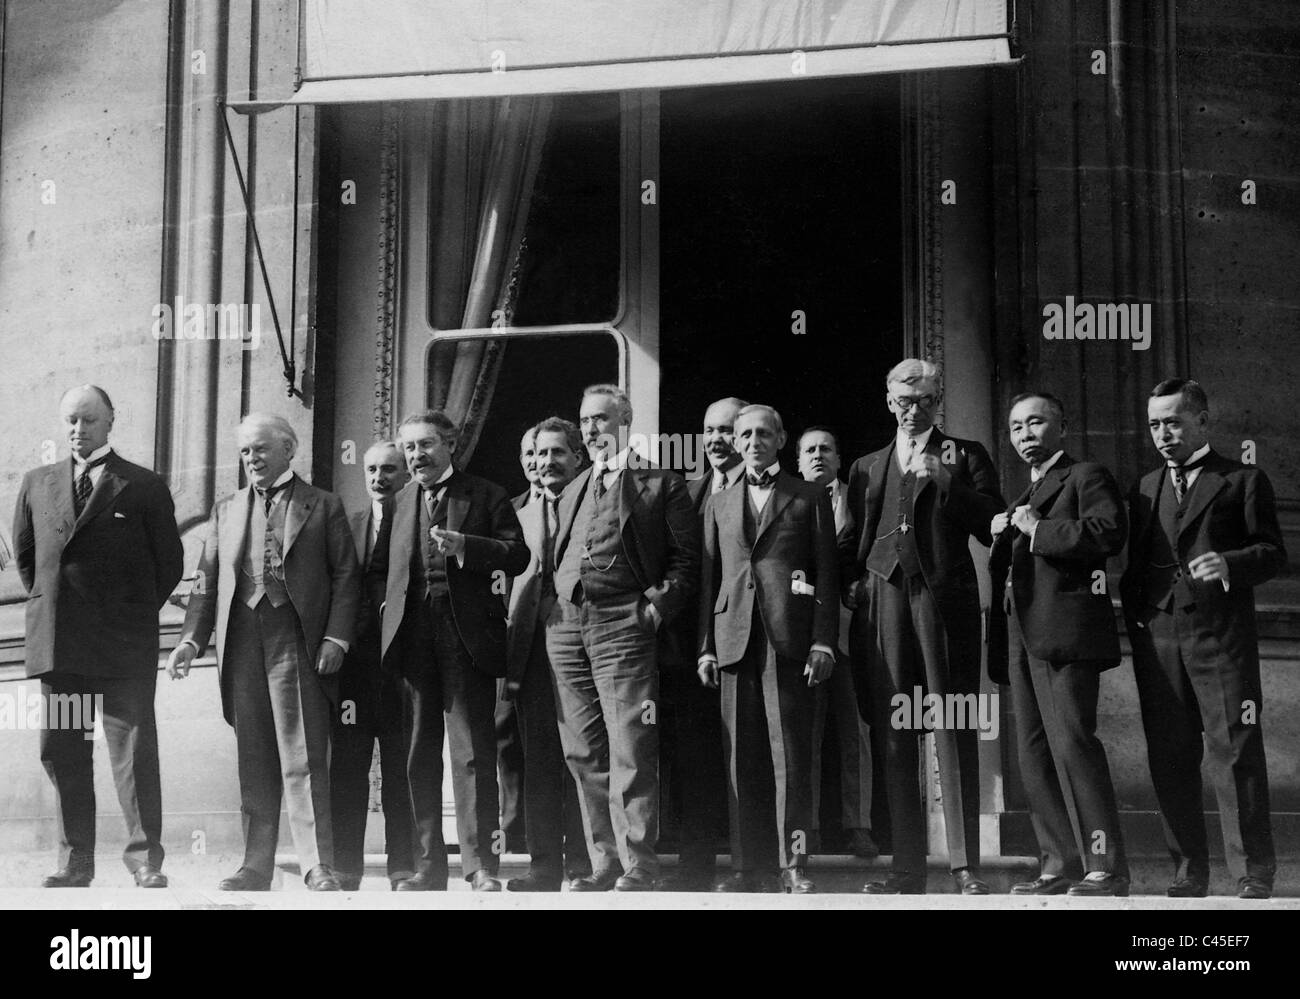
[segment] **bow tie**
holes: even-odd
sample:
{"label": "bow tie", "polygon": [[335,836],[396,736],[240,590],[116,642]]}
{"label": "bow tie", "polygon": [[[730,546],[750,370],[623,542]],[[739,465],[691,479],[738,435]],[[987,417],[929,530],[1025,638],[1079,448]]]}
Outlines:
{"label": "bow tie", "polygon": [[749,485],[760,488],[767,488],[773,485],[776,478],[776,474],[770,471],[766,471],[761,474],[754,474],[753,472],[747,471],[745,475],[746,480]]}

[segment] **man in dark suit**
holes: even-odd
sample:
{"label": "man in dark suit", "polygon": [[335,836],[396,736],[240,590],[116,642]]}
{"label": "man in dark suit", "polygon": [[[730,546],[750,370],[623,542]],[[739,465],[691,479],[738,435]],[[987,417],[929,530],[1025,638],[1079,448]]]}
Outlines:
{"label": "man in dark suit", "polygon": [[[899,426],[891,444],[854,462],[848,478],[849,509],[857,528],[840,541],[846,605],[854,610],[850,647],[852,661],[865,672],[872,731],[883,757],[894,853],[891,873],[884,882],[868,882],[863,891],[870,894],[923,894],[926,890],[926,826],[918,780],[918,731],[890,724],[898,696],[912,702],[919,688],[927,698],[975,697],[979,689],[982,634],[978,582],[968,543],[972,537],[987,546],[989,521],[1003,506],[995,469],[982,444],[948,436],[932,423],[941,397],[940,371],[929,361],[905,359],[887,375],[887,404]],[[949,861],[956,887],[964,894],[987,895],[988,887],[979,877],[979,795],[977,731],[973,725],[935,729]]]}
{"label": "man in dark suit", "polygon": [[1035,881],[1013,885],[1012,894],[1106,896],[1127,896],[1129,881],[1114,792],[1104,748],[1095,735],[1100,674],[1120,663],[1116,623],[1106,582],[1106,561],[1123,548],[1127,523],[1119,490],[1111,474],[1100,464],[1074,461],[1060,446],[1065,429],[1064,407],[1053,395],[1034,392],[1013,398],[1009,415],[1010,441],[1031,470],[1031,485],[1008,511],[997,513],[989,528],[996,539],[990,557],[990,570],[1003,615],[991,615],[989,669],[995,682],[1010,683],[1024,787],[1041,854],[1041,873]]}
{"label": "man in dark suit", "polygon": [[1131,532],[1127,567],[1121,585],[1153,781],[1176,873],[1167,893],[1175,897],[1205,897],[1209,888],[1209,856],[1202,802],[1201,759],[1208,747],[1230,874],[1237,880],[1239,898],[1264,899],[1271,895],[1276,865],[1270,822],[1269,792],[1261,723],[1263,705],[1253,589],[1284,569],[1286,557],[1269,479],[1261,469],[1221,456],[1209,446],[1209,400],[1197,381],[1176,379],[1157,384],[1148,401],[1149,432],[1166,465],[1144,476],[1130,496]]}
{"label": "man in dark suit", "polygon": [[[698,609],[693,605],[685,609],[660,646],[661,722],[660,766],[669,772],[669,785],[679,813],[679,857],[677,869],[659,883],[660,891],[710,891],[714,885],[718,843],[726,837],[726,790],[720,704],[718,691],[701,684],[697,675],[698,635]],[[734,396],[714,402],[705,410],[701,443],[710,467],[705,475],[687,482],[688,495],[702,527],[707,501],[744,479],[744,464],[733,443],[736,414],[748,404]]]}
{"label": "man in dark suit", "polygon": [[[505,836],[507,852],[516,853],[527,851],[524,776],[524,758],[516,701],[506,695],[504,677],[498,684],[498,697],[495,712],[498,776],[500,788],[500,823]],[[540,497],[541,491],[538,481],[534,428],[530,427],[523,433],[520,443],[520,464],[528,487],[510,500],[517,514]]]}
{"label": "man in dark suit", "polygon": [[[406,775],[406,758],[402,735],[400,682],[379,667],[380,614],[363,593],[356,638],[340,670],[340,704],[334,718],[331,764],[331,794],[336,867],[343,891],[358,890],[364,870],[364,844],[370,794],[370,772],[376,741],[379,745],[388,877],[392,886],[414,874],[412,847],[413,834]],[[363,572],[369,568],[383,521],[391,516],[395,494],[410,480],[401,452],[391,440],[372,444],[362,459],[369,504],[366,509],[348,515],[358,561]]]}
{"label": "man in dark suit", "polygon": [[546,651],[545,627],[556,600],[554,580],[554,544],[558,525],[557,510],[559,496],[579,472],[584,451],[576,424],[551,416],[531,430],[540,496],[537,500],[519,508],[520,525],[532,557],[526,571],[511,583],[507,629],[507,674],[503,682],[503,699],[516,707],[523,753],[524,825],[531,865],[527,875],[506,882],[508,891],[559,891],[564,881],[588,876],[591,870],[575,781],[566,764],[561,744],[552,670]]}
{"label": "man in dark suit", "polygon": [[705,513],[699,620],[699,676],[705,687],[720,688],[730,809],[732,873],[717,890],[812,893],[815,889],[805,870],[812,819],[811,763],[815,687],[831,677],[838,631],[839,578],[833,511],[826,490],[780,471],[776,456],[787,439],[779,414],[769,406],[751,405],[739,410],[734,433],[746,467],[745,486],[725,491],[709,503]]}
{"label": "man in dark suit", "polygon": [[14,520],[15,555],[23,585],[27,591],[25,664],[27,677],[39,677],[47,715],[40,742],[42,761],[53,785],[60,844],[60,870],[44,879],[44,887],[87,887],[93,879],[96,828],[92,741],[96,712],[101,720],[129,838],[123,860],[140,887],[166,888],[161,841],[162,813],[154,700],[158,665],[158,612],[181,577],[183,556],[171,497],[165,482],[153,472],[124,460],[107,444],[115,413],[106,392],[87,384],[65,393],[59,411],[71,445],[71,460],[33,469],[22,480]]}
{"label": "man in dark suit", "polygon": [[290,422],[277,415],[251,413],[239,426],[240,453],[249,485],[215,503],[179,643],[167,663],[171,677],[186,677],[194,658],[205,649],[214,630],[224,717],[235,729],[245,840],[245,860],[236,874],[220,882],[222,891],[267,891],[273,875],[282,795],[305,883],[310,890],[337,891],[340,886],[335,873],[329,771],[331,722],[338,703],[338,672],[354,638],[361,596],[357,559],[342,500],[299,479],[290,468],[298,441]]}
{"label": "man in dark suit", "polygon": [[505,674],[506,581],[527,568],[529,553],[505,489],[453,467],[459,428],[442,412],[434,410],[408,416],[399,427],[399,439],[413,480],[398,494],[393,515],[383,526],[367,577],[373,601],[382,605],[382,663],[402,677],[408,785],[418,837],[415,876],[398,883],[398,891],[445,890],[448,873],[442,826],[442,746],[445,731],[449,747],[462,873],[475,891],[499,891],[499,808],[494,720],[498,678]]}
{"label": "man in dark suit", "polygon": [[555,566],[556,605],[547,624],[547,649],[555,675],[562,741],[568,763],[579,783],[580,800],[593,873],[570,883],[571,891],[653,891],[658,874],[658,712],[657,631],[672,622],[695,596],[699,569],[699,527],[684,481],[674,473],[652,468],[624,442],[633,414],[626,394],[616,385],[597,385],[586,388],[580,407],[580,427],[594,469],[574,479],[560,497]]}
{"label": "man in dark suit", "polygon": [[[840,644],[836,650],[837,664],[830,681],[817,687],[813,730],[812,771],[814,829],[819,829],[822,759],[828,715],[834,719],[834,744],[838,750],[840,769],[840,813],[849,851],[858,857],[874,858],[880,853],[870,833],[873,786],[873,762],[870,747],[870,727],[859,707],[865,699],[856,688],[854,668],[846,650],[853,616],[847,607],[840,606]],[[830,427],[812,425],[800,435],[796,449],[799,471],[803,478],[826,489],[834,511],[836,536],[853,544],[853,523],[846,484],[838,477],[841,461],[839,440]]]}

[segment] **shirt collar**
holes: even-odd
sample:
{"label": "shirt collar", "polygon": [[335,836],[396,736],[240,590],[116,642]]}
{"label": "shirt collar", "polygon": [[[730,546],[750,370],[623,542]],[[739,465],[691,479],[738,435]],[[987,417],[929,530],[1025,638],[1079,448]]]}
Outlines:
{"label": "shirt collar", "polygon": [[[611,472],[620,471],[626,467],[630,448],[624,448],[611,458],[604,461],[603,466],[606,473]],[[593,476],[595,473],[596,463],[593,463]]]}
{"label": "shirt collar", "polygon": [[774,477],[779,473],[780,469],[779,460],[772,463],[759,473],[756,473],[760,476],[765,475],[770,475]]}
{"label": "shirt collar", "polygon": [[84,458],[83,458],[73,450],[72,457],[75,464],[79,466],[98,461],[104,458],[110,453],[112,449],[110,444],[105,444]]}
{"label": "shirt collar", "polygon": [[376,525],[382,522],[384,513],[382,500],[372,500],[372,519]]}
{"label": "shirt collar", "polygon": [[[292,469],[288,469],[283,473],[267,488],[277,490],[286,484],[294,477],[294,473]],[[254,486],[254,491],[261,493],[266,490],[261,487]]]}
{"label": "shirt collar", "polygon": [[1208,442],[1195,451],[1187,460],[1180,465],[1173,462],[1167,462],[1167,466],[1171,468],[1178,467],[1184,467],[1201,461],[1210,451],[1210,445]]}
{"label": "shirt collar", "polygon": [[1031,468],[1031,481],[1039,481],[1058,461],[1064,453],[1063,449],[1056,452],[1053,456],[1037,468]]}
{"label": "shirt collar", "polygon": [[453,475],[455,470],[454,465],[449,464],[434,484],[435,487],[441,485]]}
{"label": "shirt collar", "polygon": [[[935,429],[933,425],[924,432],[913,439],[917,442],[917,450],[923,451],[928,444],[928,442]],[[899,449],[905,448],[910,436],[900,429],[897,431],[896,444]]]}
{"label": "shirt collar", "polygon": [[718,476],[721,475],[727,487],[733,484],[744,475],[746,467],[743,460],[738,462],[730,468],[724,472],[719,473],[716,469],[710,469],[710,483],[716,481]]}

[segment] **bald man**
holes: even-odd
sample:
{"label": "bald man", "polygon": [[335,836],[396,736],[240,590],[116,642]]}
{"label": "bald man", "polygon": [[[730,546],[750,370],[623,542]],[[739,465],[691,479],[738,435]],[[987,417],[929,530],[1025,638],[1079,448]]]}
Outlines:
{"label": "bald man", "polygon": [[215,504],[179,643],[167,663],[172,678],[183,678],[214,632],[224,716],[235,730],[245,845],[244,865],[218,887],[228,891],[268,890],[273,876],[282,797],[307,889],[337,892],[330,804],[330,726],[338,701],[338,673],[354,638],[361,597],[359,568],[345,510],[339,497],[309,485],[291,471],[298,441],[291,425],[282,417],[254,412],[241,421],[238,435],[240,454],[249,485]]}
{"label": "bald man", "polygon": [[72,452],[70,459],[29,471],[20,486],[14,521],[15,552],[21,580],[29,595],[26,610],[25,675],[39,678],[48,716],[41,732],[41,759],[53,785],[60,844],[60,870],[44,880],[44,887],[87,887],[93,878],[96,829],[92,739],[98,712],[129,837],[123,860],[140,887],[166,888],[161,837],[162,814],[154,701],[159,651],[158,611],[183,574],[183,553],[168,487],[159,476],[118,456],[107,442],[115,414],[108,395],[98,386],[83,385],[64,394],[59,412]]}

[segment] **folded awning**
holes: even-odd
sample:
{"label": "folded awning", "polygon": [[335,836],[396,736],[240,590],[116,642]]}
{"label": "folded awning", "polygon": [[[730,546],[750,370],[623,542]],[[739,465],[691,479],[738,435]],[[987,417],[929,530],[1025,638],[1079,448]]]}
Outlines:
{"label": "folded awning", "polygon": [[300,89],[282,101],[304,104],[412,100],[677,87],[867,74],[1010,63],[1006,0],[521,0],[302,0]]}

